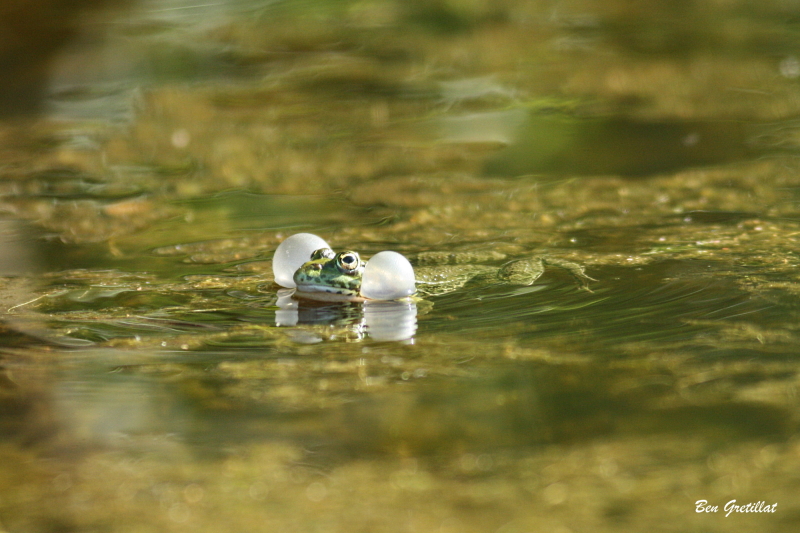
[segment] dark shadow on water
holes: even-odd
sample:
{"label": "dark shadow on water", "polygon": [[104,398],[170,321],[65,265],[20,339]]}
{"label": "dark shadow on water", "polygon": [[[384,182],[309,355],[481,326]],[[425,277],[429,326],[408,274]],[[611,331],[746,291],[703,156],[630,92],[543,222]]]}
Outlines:
{"label": "dark shadow on water", "polygon": [[111,6],[121,6],[130,3],[123,0],[86,0],[79,2],[60,0],[44,0],[28,1],[8,0],[0,8],[0,32],[3,36],[0,46],[0,117],[25,115],[38,111],[45,94],[46,87],[50,79],[50,68],[53,57],[79,35],[84,15]]}
{"label": "dark shadow on water", "polygon": [[604,117],[584,118],[555,115],[529,114],[523,125],[519,127],[511,145],[486,163],[484,171],[487,175],[515,176],[529,174],[584,175],[618,174],[625,176],[644,176],[687,168],[736,162],[778,152],[779,146],[773,141],[768,142],[764,139],[768,126],[736,121],[671,121],[646,122],[620,117]]}
{"label": "dark shadow on water", "polygon": [[60,411],[91,421],[97,438],[111,438],[118,433],[140,434],[167,433],[190,445],[200,455],[224,454],[232,446],[249,441],[286,440],[338,460],[373,455],[401,455],[434,456],[459,452],[484,452],[597,440],[611,436],[638,435],[662,435],[667,439],[688,435],[704,439],[711,449],[737,441],[783,441],[795,432],[796,425],[787,409],[774,405],[733,401],[688,402],[677,399],[676,382],[672,375],[642,370],[601,369],[596,366],[574,365],[551,366],[535,362],[516,362],[497,366],[479,378],[435,380],[413,386],[398,386],[381,393],[354,396],[346,403],[331,409],[285,410],[278,405],[241,398],[234,400],[226,392],[231,383],[224,379],[171,379],[168,385],[119,371],[98,381],[90,379],[66,381],[57,392]]}
{"label": "dark shadow on water", "polygon": [[555,367],[532,363],[516,363],[490,377],[429,386],[414,394],[388,394],[349,404],[344,410],[344,424],[337,426],[341,438],[354,453],[397,452],[408,450],[423,454],[449,453],[455,450],[484,450],[536,446],[552,443],[589,442],[605,436],[626,434],[678,436],[691,434],[704,437],[712,445],[720,445],[727,440],[786,439],[796,428],[787,409],[756,403],[734,402],[709,402],[701,405],[679,404],[669,407],[660,406],[661,401],[673,399],[676,393],[669,375],[653,375],[646,371],[610,370],[569,365]]}

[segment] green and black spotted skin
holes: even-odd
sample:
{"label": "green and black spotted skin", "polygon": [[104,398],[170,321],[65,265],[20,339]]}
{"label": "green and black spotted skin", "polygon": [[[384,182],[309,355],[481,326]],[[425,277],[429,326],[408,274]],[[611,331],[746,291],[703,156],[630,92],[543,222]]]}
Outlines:
{"label": "green and black spotted skin", "polygon": [[352,296],[358,296],[361,286],[362,276],[365,265],[356,252],[350,251],[335,253],[330,248],[322,248],[313,252],[309,261],[303,264],[295,273],[293,278],[298,291],[306,293],[319,293],[319,292]]}

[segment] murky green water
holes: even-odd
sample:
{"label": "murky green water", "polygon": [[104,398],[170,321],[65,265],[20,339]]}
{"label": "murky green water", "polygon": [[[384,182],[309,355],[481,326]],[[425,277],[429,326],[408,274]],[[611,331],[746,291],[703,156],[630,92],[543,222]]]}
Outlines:
{"label": "murky green water", "polygon": [[[188,3],[176,0],[111,6],[58,17],[42,6],[42,28],[25,26],[30,70],[14,65],[0,80],[0,247],[0,531],[363,531],[368,532],[793,531],[800,515],[798,416],[798,190],[798,7],[788,2],[426,2],[362,1]],[[395,306],[294,302],[287,305],[272,278],[271,256],[282,239],[299,232],[317,233],[337,249],[356,249],[366,257],[392,248],[437,275],[481,271],[481,276],[454,290],[431,290],[415,302]],[[543,257],[550,265],[534,285],[514,285],[487,274],[511,261]],[[776,504],[775,512],[731,513],[722,508],[730,502]],[[579,264],[594,280],[585,287],[558,264]],[[698,499],[720,507],[717,513],[696,513]],[[30,39],[60,27],[64,39]],[[0,39],[0,59],[12,47]]]}

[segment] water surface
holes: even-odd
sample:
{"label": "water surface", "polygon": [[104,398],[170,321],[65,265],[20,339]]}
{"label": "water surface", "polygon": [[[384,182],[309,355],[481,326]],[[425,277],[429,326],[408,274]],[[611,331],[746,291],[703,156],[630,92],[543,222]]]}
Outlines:
{"label": "water surface", "polygon": [[[800,229],[796,149],[798,105],[795,13],[786,3],[655,3],[415,2],[231,2],[196,4],[139,2],[75,15],[75,37],[42,51],[39,115],[22,108],[0,121],[0,275],[0,529],[10,531],[549,531],[790,531],[798,514],[797,241]],[[455,290],[425,296],[397,314],[359,304],[284,304],[272,279],[271,256],[281,240],[298,231],[319,234],[334,247],[371,255],[391,248],[430,268],[424,257],[450,257],[438,270],[479,266],[483,277]],[[551,264],[534,285],[511,285],[487,274],[511,261],[543,256]],[[777,513],[695,513],[701,498],[721,507],[728,501],[777,503]],[[579,263],[594,280],[583,288],[558,262]],[[19,87],[16,70],[4,83]]]}

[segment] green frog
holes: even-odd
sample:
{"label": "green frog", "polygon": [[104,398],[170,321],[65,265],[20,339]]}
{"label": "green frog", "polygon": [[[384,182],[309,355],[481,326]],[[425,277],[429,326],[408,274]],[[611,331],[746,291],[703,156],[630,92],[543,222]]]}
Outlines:
{"label": "green frog", "polygon": [[[307,294],[316,295],[315,299],[333,299],[356,301],[364,300],[359,296],[365,263],[360,259],[358,252],[350,251],[336,253],[329,248],[321,248],[312,253],[309,261],[303,264],[294,274],[293,278],[300,296]],[[329,298],[325,298],[326,293],[332,296]]]}
{"label": "green frog", "polygon": [[[545,271],[547,265],[558,267],[567,271],[576,279],[581,288],[588,290],[588,281],[597,281],[587,275],[581,265],[556,258],[537,256],[512,260],[499,267],[488,266],[479,263],[500,261],[506,259],[505,253],[490,251],[486,252],[424,252],[411,257],[415,276],[418,297],[441,295],[466,286],[483,285],[504,282],[517,285],[532,285]],[[364,301],[360,294],[361,282],[365,264],[354,250],[337,253],[328,248],[322,248],[313,252],[309,261],[302,265],[294,274],[294,280],[297,286],[297,295],[320,300]]]}

